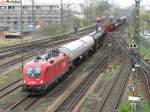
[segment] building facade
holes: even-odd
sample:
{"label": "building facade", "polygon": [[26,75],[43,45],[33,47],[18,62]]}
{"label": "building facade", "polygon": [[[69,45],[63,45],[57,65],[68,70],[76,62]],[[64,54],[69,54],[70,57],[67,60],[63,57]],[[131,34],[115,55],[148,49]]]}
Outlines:
{"label": "building facade", "polygon": [[[23,31],[25,32],[32,31],[34,24],[34,26],[39,25],[40,21],[41,21],[45,22],[49,24],[53,23],[57,23],[60,24],[61,22],[61,16],[63,16],[63,22],[65,23],[68,19],[69,17],[67,5],[63,5],[63,10],[61,10],[61,8],[60,4],[58,5],[39,4],[33,4],[35,5],[29,4],[23,4],[22,7],[22,11],[23,19],[22,17]],[[19,3],[0,3],[0,29],[1,33],[3,31],[17,32],[20,31],[21,17],[21,4]],[[63,15],[61,13],[62,11]]]}

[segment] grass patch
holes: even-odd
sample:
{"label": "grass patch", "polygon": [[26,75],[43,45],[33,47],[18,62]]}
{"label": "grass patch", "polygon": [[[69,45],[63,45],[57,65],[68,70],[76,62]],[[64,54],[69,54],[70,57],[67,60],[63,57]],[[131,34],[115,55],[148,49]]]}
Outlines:
{"label": "grass patch", "polygon": [[130,102],[128,101],[122,101],[124,102],[120,102],[122,103],[120,104],[117,112],[131,112],[130,107]]}
{"label": "grass patch", "polygon": [[109,66],[108,71],[105,71],[103,76],[102,74],[102,79],[107,81],[111,80],[114,73],[117,68],[118,67],[114,64],[112,62]]}
{"label": "grass patch", "polygon": [[140,104],[141,108],[141,112],[150,112],[150,106],[148,102],[144,99],[142,97]]}
{"label": "grass patch", "polygon": [[144,47],[144,45],[140,45],[140,52],[141,56],[145,56],[143,57],[150,59],[150,50]]}
{"label": "grass patch", "polygon": [[0,87],[1,89],[4,85],[5,86],[10,83],[14,81],[15,81],[15,80],[20,78],[22,74],[21,68],[17,68],[19,69],[16,69],[4,75],[1,75],[0,78]]}
{"label": "grass patch", "polygon": [[99,108],[98,107],[98,94],[94,94],[96,93],[89,95],[85,100],[82,106],[81,106],[79,110],[81,111],[79,112],[91,112],[91,110]]}
{"label": "grass patch", "polygon": [[112,79],[112,72],[108,71],[107,73],[106,71],[102,77],[102,79],[108,81]]}
{"label": "grass patch", "polygon": [[11,45],[18,44],[16,43],[22,42],[20,40],[16,39],[6,39],[2,38],[1,40],[0,38],[0,47]]}

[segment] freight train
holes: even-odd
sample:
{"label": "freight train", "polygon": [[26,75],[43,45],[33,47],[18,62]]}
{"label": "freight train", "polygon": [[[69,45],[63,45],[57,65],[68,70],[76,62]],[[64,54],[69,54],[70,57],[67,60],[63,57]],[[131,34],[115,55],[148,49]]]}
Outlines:
{"label": "freight train", "polygon": [[22,89],[23,91],[27,91],[31,94],[45,92],[49,87],[60,79],[72,68],[74,68],[81,63],[81,61],[85,59],[89,56],[96,52],[103,44],[104,39],[106,31],[110,31],[121,24],[123,24],[125,21],[120,20],[119,22],[109,22],[106,26],[102,27],[98,27],[98,29],[87,35],[77,40],[71,42],[67,44],[60,46],[60,48],[52,50],[46,54],[39,56],[36,57],[36,59],[26,63],[23,69],[22,78],[23,84]]}

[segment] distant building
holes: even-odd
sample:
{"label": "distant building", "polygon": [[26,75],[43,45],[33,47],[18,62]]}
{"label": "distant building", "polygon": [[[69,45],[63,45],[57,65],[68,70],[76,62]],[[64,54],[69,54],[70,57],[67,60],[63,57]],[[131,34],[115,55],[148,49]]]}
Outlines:
{"label": "distant building", "polygon": [[[35,26],[39,24],[41,20],[49,24],[52,23],[61,23],[61,9],[60,4],[56,5],[42,4],[37,4],[37,3],[33,5],[31,4],[23,4],[22,8],[23,10],[23,30],[24,32],[28,31],[32,31],[33,27],[33,22]],[[8,31],[15,32],[19,31],[20,27],[21,13],[21,7],[20,3],[0,3],[0,31]],[[67,5],[63,5],[63,22],[65,23],[67,20],[69,16],[68,11],[69,13]]]}

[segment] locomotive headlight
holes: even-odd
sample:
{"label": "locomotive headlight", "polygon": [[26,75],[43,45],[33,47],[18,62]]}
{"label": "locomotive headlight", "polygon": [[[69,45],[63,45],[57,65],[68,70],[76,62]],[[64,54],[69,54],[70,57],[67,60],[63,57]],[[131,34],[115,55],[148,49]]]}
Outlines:
{"label": "locomotive headlight", "polygon": [[23,79],[23,83],[26,83],[25,79],[24,81]]}
{"label": "locomotive headlight", "polygon": [[42,85],[44,81],[42,80],[40,82]]}

